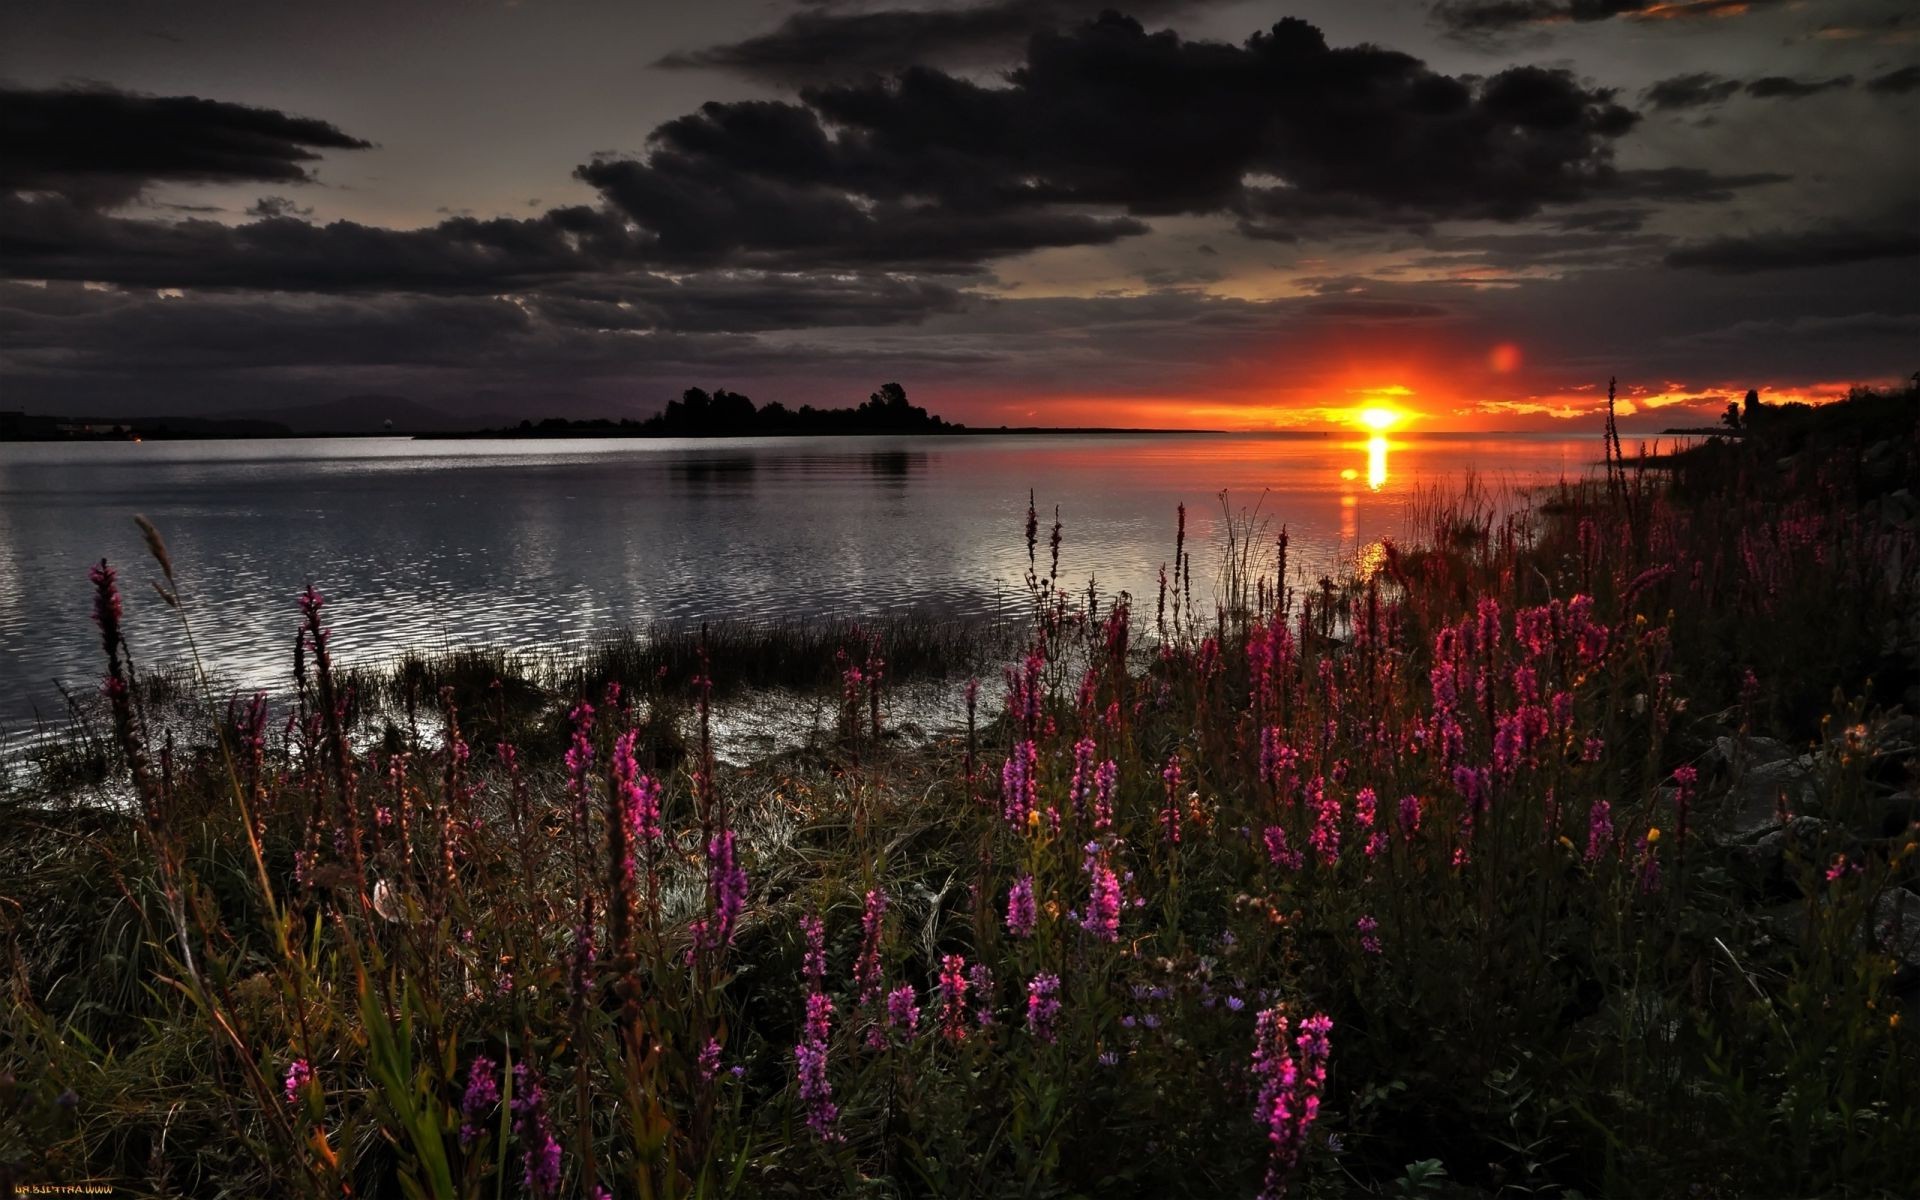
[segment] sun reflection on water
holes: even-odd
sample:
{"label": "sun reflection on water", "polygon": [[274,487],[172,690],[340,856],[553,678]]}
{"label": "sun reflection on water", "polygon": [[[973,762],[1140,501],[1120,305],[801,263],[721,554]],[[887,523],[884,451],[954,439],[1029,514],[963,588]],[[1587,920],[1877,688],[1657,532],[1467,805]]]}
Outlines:
{"label": "sun reflection on water", "polygon": [[1387,464],[1388,442],[1384,435],[1376,434],[1370,438],[1367,444],[1368,457],[1367,480],[1370,490],[1379,491],[1388,480],[1388,468]]}

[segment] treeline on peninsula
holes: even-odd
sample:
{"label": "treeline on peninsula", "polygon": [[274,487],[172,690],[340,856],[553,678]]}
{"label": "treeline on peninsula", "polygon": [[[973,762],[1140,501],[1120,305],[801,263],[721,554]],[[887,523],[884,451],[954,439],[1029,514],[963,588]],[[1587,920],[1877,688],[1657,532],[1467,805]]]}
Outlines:
{"label": "treeline on peninsula", "polygon": [[889,381],[856,407],[819,409],[807,404],[791,410],[776,400],[758,406],[748,396],[722,388],[710,393],[698,387],[687,389],[679,399],[670,401],[662,412],[640,421],[633,418],[576,420],[555,417],[539,421],[523,420],[519,425],[456,436],[555,437],[612,436],[649,437],[702,437],[772,435],[901,434],[956,432],[965,429],[911,403],[902,384]]}

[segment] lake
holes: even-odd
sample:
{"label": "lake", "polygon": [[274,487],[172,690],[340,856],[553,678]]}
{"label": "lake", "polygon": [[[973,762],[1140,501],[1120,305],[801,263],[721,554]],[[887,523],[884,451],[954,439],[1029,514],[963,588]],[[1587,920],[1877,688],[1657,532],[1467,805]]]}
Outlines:
{"label": "lake", "polygon": [[293,596],[310,580],[327,596],[336,652],[344,662],[475,642],[518,648],[561,647],[650,621],[816,614],[862,616],[922,606],[959,614],[990,614],[1023,592],[1028,489],[1042,512],[1041,570],[1055,504],[1065,528],[1060,577],[1073,588],[1096,576],[1104,592],[1130,588],[1150,621],[1159,566],[1173,557],[1177,504],[1187,504],[1197,597],[1211,583],[1222,492],[1290,530],[1294,561],[1316,572],[1349,562],[1367,546],[1408,533],[1410,498],[1477,480],[1505,493],[1593,470],[1599,437],[1112,434],[708,440],[412,440],[398,438],[0,445],[0,732],[16,734],[65,712],[55,682],[90,688],[101,669],[85,570],[103,555],[123,572],[129,638],[139,662],[176,659],[185,649],[173,618],[144,582],[157,574],[131,518],[144,513],[167,538],[208,667],[245,685],[284,686],[298,617]]}

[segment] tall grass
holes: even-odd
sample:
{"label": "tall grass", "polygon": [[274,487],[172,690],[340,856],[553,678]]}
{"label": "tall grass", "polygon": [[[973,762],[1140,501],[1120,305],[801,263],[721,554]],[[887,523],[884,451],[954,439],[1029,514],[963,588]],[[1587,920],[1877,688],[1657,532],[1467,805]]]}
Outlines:
{"label": "tall grass", "polygon": [[[1821,447],[1788,470],[1755,439],[1657,478],[1629,464],[1501,520],[1470,495],[1430,511],[1431,540],[1390,549],[1373,575],[1291,587],[1283,532],[1240,518],[1210,611],[1196,609],[1183,535],[1152,621],[1122,598],[1066,591],[1029,517],[1031,619],[997,689],[968,690],[968,728],[914,750],[888,738],[886,688],[914,663],[992,657],[931,627],[844,629],[755,662],[756,635],[719,628],[615,648],[564,668],[471,654],[379,673],[336,670],[321,597],[302,599],[300,670],[287,707],[205,699],[206,727],[154,743],[135,680],[111,692],[102,731],[134,802],[121,810],[12,804],[4,931],[12,972],[0,1094],[0,1182],[108,1179],[128,1193],[433,1196],[1526,1194],[1709,1195],[1898,1194],[1912,1185],[1920,1121],[1908,960],[1886,912],[1916,881],[1913,832],[1862,834],[1914,766],[1886,693],[1906,685],[1899,630],[1917,599],[1912,527],[1862,521],[1853,441]],[[803,677],[837,692],[842,716],[826,752],[725,768],[710,737],[715,689]],[[1777,823],[1778,868],[1743,883],[1751,849],[1719,836],[1722,809],[1751,795],[1741,765],[1772,734],[1806,749],[1810,793]],[[1920,454],[1910,426],[1894,427],[1909,475]],[[375,705],[410,717],[368,737]],[[114,578],[102,572],[100,612],[118,613]]]}

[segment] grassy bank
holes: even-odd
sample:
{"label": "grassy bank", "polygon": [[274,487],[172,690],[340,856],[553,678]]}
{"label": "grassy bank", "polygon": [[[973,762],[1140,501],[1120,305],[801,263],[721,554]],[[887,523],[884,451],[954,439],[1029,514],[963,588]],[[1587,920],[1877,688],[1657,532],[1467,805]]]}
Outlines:
{"label": "grassy bank", "polygon": [[[13,800],[3,864],[11,1003],[0,1048],[0,1171],[13,1182],[106,1179],[126,1195],[623,1196],[738,1195],[1901,1195],[1920,1170],[1920,1047],[1907,1006],[1920,975],[1914,786],[1916,508],[1902,487],[1920,464],[1911,396],[1870,398],[1645,472],[1626,470],[1507,519],[1464,504],[1434,507],[1431,536],[1383,554],[1366,576],[1295,586],[1282,530],[1241,525],[1214,603],[1174,565],[1163,597],[1091,597],[1052,579],[1043,531],[1030,524],[1030,614],[1009,671],[980,685],[965,732],[909,748],[889,728],[888,690],[913,661],[978,661],[985,651],[905,629],[829,633],[781,661],[718,632],[558,671],[476,655],[369,676],[336,670],[321,596],[288,611],[304,646],[286,707],[206,696],[198,736],[156,737],[118,658],[116,579],[97,578],[109,701],[96,738],[127,808]],[[715,688],[774,677],[828,686],[839,718],[821,743],[743,768],[720,765],[708,730]]]}

